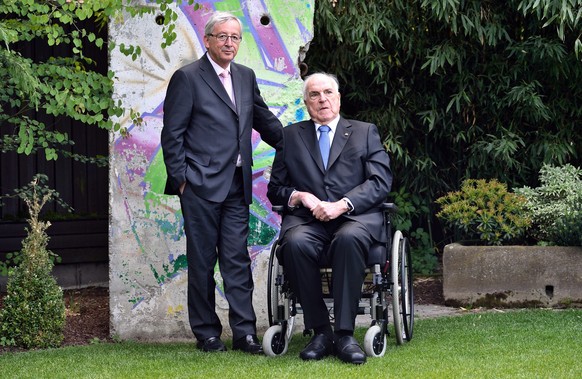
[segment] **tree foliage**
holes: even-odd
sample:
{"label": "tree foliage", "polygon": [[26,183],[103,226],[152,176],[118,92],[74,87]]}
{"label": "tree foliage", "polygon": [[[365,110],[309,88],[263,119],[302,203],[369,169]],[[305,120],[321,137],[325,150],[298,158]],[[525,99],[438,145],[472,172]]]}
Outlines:
{"label": "tree foliage", "polygon": [[[115,46],[93,32],[88,32],[87,23],[100,23],[101,27],[106,27],[110,19],[121,23],[125,17],[135,17],[154,12],[162,12],[164,45],[170,45],[176,38],[174,21],[178,18],[174,8],[169,6],[174,0],[159,0],[149,2],[159,4],[160,8],[136,5],[134,1],[124,0],[4,0],[0,5],[0,79],[3,84],[0,88],[0,126],[3,132],[0,144],[1,152],[14,151],[28,155],[39,151],[44,153],[47,160],[55,160],[60,155],[69,155],[78,160],[107,164],[106,157],[87,157],[71,154],[64,148],[74,143],[71,135],[59,131],[59,122],[66,118],[78,121],[85,125],[124,132],[115,120],[127,112],[139,123],[139,115],[124,108],[122,100],[113,98],[113,86],[114,72],[103,74],[95,71],[96,63],[86,52],[92,49],[115,48],[136,60],[141,51],[139,46]],[[23,56],[20,49],[29,41],[41,41],[50,47],[61,46],[73,54],[65,57],[54,54],[46,59],[33,59]],[[55,123],[47,124],[39,115],[54,116]]]}
{"label": "tree foliage", "polygon": [[380,128],[386,147],[390,153],[395,174],[395,189],[402,188],[421,199],[430,211],[417,210],[415,225],[425,228],[434,236],[443,234],[439,225],[433,225],[434,199],[458,188],[464,179],[473,178],[497,179],[511,187],[535,184],[539,170],[544,163],[559,165],[570,163],[580,166],[582,146],[582,56],[581,32],[582,0],[485,0],[351,1],[316,1],[315,35],[306,57],[310,72],[327,71],[339,75],[343,115],[376,123]]}

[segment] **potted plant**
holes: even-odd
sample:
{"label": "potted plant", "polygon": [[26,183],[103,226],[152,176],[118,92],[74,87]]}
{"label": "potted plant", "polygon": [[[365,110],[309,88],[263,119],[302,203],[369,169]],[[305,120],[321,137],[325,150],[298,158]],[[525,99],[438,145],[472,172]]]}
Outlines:
{"label": "potted plant", "polygon": [[443,257],[443,289],[445,301],[451,305],[496,306],[558,306],[582,304],[582,249],[580,241],[582,230],[582,213],[579,205],[582,198],[582,177],[580,170],[568,165],[560,168],[545,165],[540,171],[540,187],[534,188],[523,187],[510,192],[504,184],[494,180],[466,180],[459,191],[449,193],[435,201],[442,207],[437,216],[459,238],[459,242],[445,246]]}

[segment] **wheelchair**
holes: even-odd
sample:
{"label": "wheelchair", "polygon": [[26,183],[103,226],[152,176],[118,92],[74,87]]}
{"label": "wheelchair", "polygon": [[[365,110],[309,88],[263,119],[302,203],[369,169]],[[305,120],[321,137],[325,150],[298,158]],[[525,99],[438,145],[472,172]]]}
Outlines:
{"label": "wheelchair", "polygon": [[[370,315],[371,319],[370,327],[365,334],[363,346],[366,355],[370,357],[381,357],[386,353],[387,337],[390,333],[389,322],[389,308],[392,312],[396,342],[399,346],[413,338],[414,310],[413,281],[411,258],[408,239],[398,230],[392,235],[390,215],[398,210],[393,203],[382,203],[383,221],[387,231],[388,242],[374,244],[369,251],[366,274],[358,310],[358,315]],[[297,298],[292,292],[284,272],[284,268],[279,262],[277,257],[278,241],[272,246],[268,263],[267,302],[269,326],[263,337],[263,350],[267,356],[278,356],[286,353],[290,342],[294,334],[295,317],[303,312]],[[322,286],[331,321],[333,326],[333,299],[329,290],[332,272],[329,267],[321,267]],[[281,214],[284,207],[274,205],[273,210]],[[303,335],[309,335],[310,331],[305,330]]]}

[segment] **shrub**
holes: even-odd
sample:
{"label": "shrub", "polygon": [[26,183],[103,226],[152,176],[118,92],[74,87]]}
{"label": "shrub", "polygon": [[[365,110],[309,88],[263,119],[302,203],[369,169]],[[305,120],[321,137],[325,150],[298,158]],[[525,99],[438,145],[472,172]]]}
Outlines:
{"label": "shrub", "polygon": [[443,208],[435,215],[445,222],[445,226],[456,231],[463,240],[477,240],[488,245],[498,245],[514,243],[522,239],[530,223],[525,206],[525,198],[516,194],[508,192],[506,185],[494,179],[489,181],[482,179],[468,179],[463,182],[460,191],[450,192],[435,201]]}
{"label": "shrub", "polygon": [[20,255],[21,261],[18,266],[9,270],[7,286],[7,295],[4,299],[4,304],[0,312],[0,341],[25,348],[39,348],[56,347],[60,345],[63,339],[63,331],[65,320],[65,307],[62,290],[51,275],[53,264],[51,257],[51,253],[47,248],[49,238],[45,231],[51,224],[39,220],[39,214],[45,203],[58,193],[39,186],[47,177],[43,175],[37,175],[31,184],[18,194],[24,200],[28,208],[30,216],[28,220],[27,236],[23,241]]}
{"label": "shrub", "polygon": [[582,246],[582,205],[578,203],[573,205],[572,209],[568,211],[565,215],[557,220],[555,227],[555,243],[562,246]]}
{"label": "shrub", "polygon": [[526,206],[532,220],[532,226],[529,232],[533,238],[543,243],[563,245],[581,245],[582,233],[582,212],[580,205],[582,198],[582,170],[569,164],[559,167],[545,165],[540,169],[539,176],[540,186],[535,188],[524,187],[513,190],[526,198]]}

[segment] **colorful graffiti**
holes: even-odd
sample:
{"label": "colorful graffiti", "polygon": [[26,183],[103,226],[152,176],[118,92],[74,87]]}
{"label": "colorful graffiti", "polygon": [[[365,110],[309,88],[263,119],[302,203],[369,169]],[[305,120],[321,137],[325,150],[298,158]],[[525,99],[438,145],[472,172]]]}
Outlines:
{"label": "colorful graffiti", "polygon": [[[110,25],[112,39],[117,43],[140,44],[143,54],[135,61],[121,54],[111,53],[111,68],[116,74],[116,95],[135,111],[142,115],[143,123],[135,126],[128,117],[120,122],[127,128],[130,136],[113,135],[111,151],[111,219],[110,278],[113,287],[118,289],[115,298],[132,304],[132,310],[159,295],[160,289],[180,277],[186,267],[183,221],[177,197],[163,195],[166,174],[160,147],[163,102],[167,83],[174,70],[203,55],[203,28],[211,12],[215,10],[228,10],[239,16],[243,24],[243,40],[236,61],[255,69],[261,93],[271,109],[285,125],[304,119],[305,114],[301,97],[301,82],[297,64],[300,49],[308,44],[312,37],[313,0],[248,0],[240,1],[198,1],[202,8],[196,11],[189,5],[177,5],[177,41],[165,50],[161,48],[161,29],[152,19],[130,20]],[[249,238],[249,252],[253,260],[273,242],[277,235],[279,224],[279,217],[272,213],[266,195],[268,170],[275,152],[254,133],[253,138],[253,203],[251,207],[251,234]],[[183,304],[174,304],[167,307],[172,315],[184,308]],[[123,314],[124,304],[117,304],[115,308]]]}

